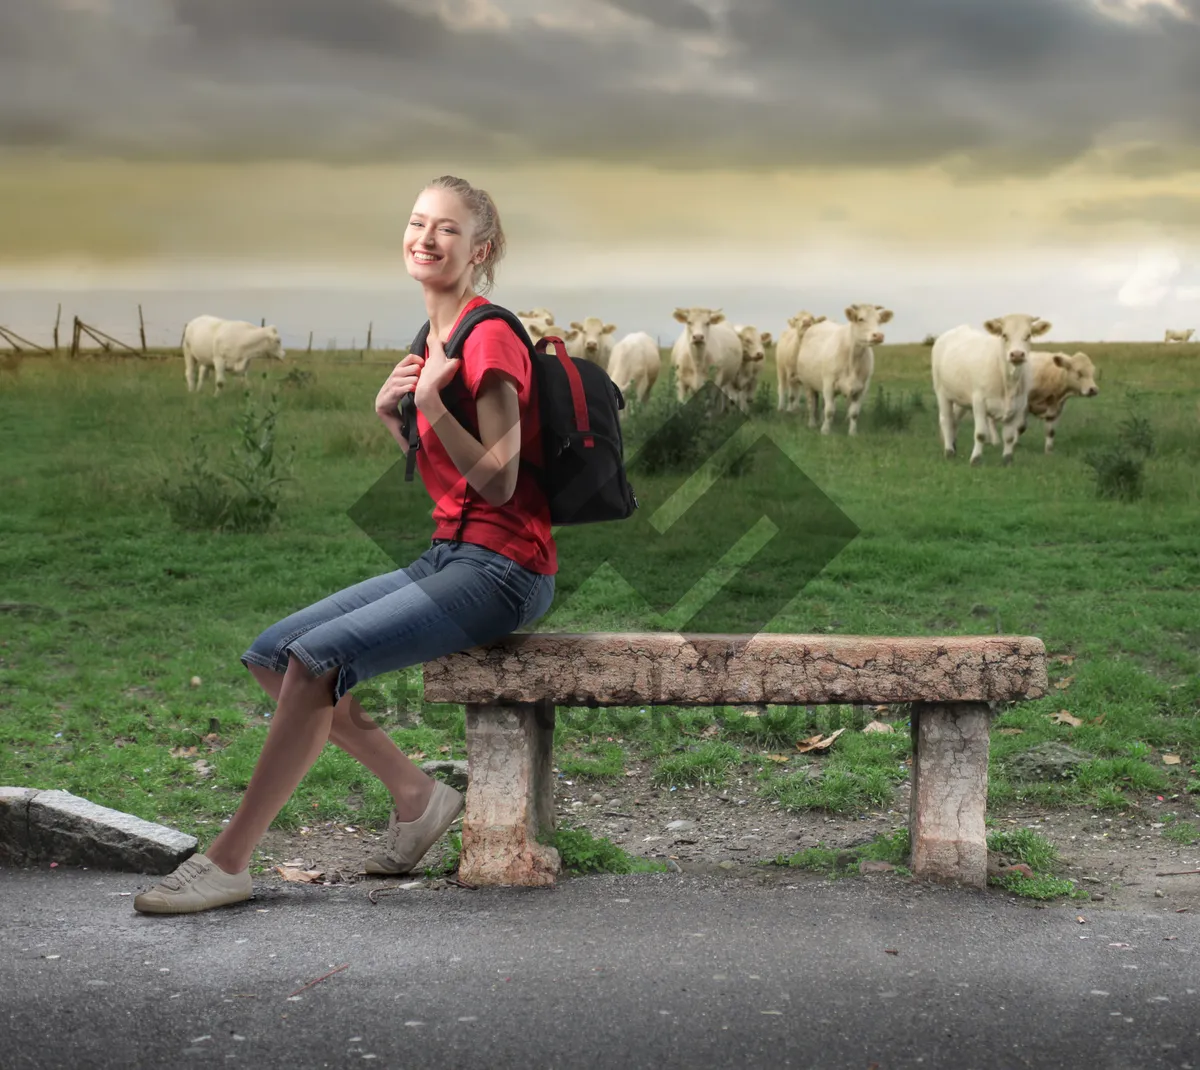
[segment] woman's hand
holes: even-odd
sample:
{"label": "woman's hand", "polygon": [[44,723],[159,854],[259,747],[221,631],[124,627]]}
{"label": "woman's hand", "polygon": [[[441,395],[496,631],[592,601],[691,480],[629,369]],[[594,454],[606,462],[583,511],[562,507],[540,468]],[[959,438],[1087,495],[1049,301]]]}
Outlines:
{"label": "woman's hand", "polygon": [[451,359],[447,357],[442,341],[431,332],[428,341],[428,358],[424,364],[413,396],[418,408],[423,412],[427,412],[432,406],[435,412],[440,402],[440,393],[449,383],[457,372],[461,362],[460,358]]}
{"label": "woman's hand", "polygon": [[403,395],[414,392],[425,360],[421,355],[410,353],[403,358],[394,368],[378,392],[375,404],[376,413],[382,417],[398,418],[398,408]]}

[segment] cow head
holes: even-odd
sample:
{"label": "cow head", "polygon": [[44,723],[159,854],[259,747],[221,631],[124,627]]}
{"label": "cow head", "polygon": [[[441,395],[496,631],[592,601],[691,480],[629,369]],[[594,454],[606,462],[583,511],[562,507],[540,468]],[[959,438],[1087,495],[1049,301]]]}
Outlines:
{"label": "cow head", "polygon": [[765,361],[765,343],[763,335],[753,326],[742,326],[738,332],[742,347],[742,364],[750,364]]}
{"label": "cow head", "polygon": [[616,329],[616,325],[611,323],[605,324],[599,317],[586,317],[583,322],[574,321],[569,325],[574,333],[582,334],[584,355],[590,360],[600,356],[602,336],[612,334]]}
{"label": "cow head", "polygon": [[278,330],[275,325],[271,325],[266,328],[269,340],[268,347],[265,352],[267,356],[281,361],[285,359],[285,350],[282,344]]}
{"label": "cow head", "polygon": [[808,328],[818,323],[826,321],[826,316],[822,315],[817,316],[810,312],[803,310],[787,320],[789,326],[795,329],[799,334],[803,334]]}
{"label": "cow head", "polygon": [[1035,316],[1020,314],[1011,314],[1006,316],[990,319],[984,323],[985,330],[1001,339],[1004,358],[1014,366],[1024,364],[1028,358],[1032,339],[1041,336],[1051,329],[1052,324]]}
{"label": "cow head", "polygon": [[844,312],[851,327],[855,343],[859,345],[881,345],[886,337],[880,328],[893,318],[893,312],[881,306],[868,303],[858,303],[847,307]]}
{"label": "cow head", "polygon": [[686,325],[686,334],[694,350],[702,351],[707,343],[709,326],[725,321],[724,313],[719,309],[710,309],[703,307],[677,307],[674,312],[674,319]]}
{"label": "cow head", "polygon": [[1088,355],[1082,352],[1077,352],[1072,355],[1061,353],[1054,354],[1053,361],[1056,366],[1064,371],[1069,391],[1080,396],[1087,397],[1095,396],[1099,393],[1096,381],[1096,372],[1093,364]]}

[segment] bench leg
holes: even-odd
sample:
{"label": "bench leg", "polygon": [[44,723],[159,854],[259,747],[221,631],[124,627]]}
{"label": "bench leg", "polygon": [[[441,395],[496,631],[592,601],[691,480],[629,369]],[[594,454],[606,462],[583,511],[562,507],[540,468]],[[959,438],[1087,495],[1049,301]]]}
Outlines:
{"label": "bench leg", "polygon": [[915,877],[985,889],[987,885],[987,855],[985,821],[987,790],[990,710],[986,702],[962,702],[958,703],[915,703],[912,712],[912,785],[909,822],[913,872]]}
{"label": "bench leg", "polygon": [[552,777],[552,749],[555,713],[553,703],[506,705],[466,704],[465,711],[468,778],[458,878],[472,885],[552,886],[562,866],[557,850],[537,842],[538,832],[551,832],[554,827],[554,791]]}

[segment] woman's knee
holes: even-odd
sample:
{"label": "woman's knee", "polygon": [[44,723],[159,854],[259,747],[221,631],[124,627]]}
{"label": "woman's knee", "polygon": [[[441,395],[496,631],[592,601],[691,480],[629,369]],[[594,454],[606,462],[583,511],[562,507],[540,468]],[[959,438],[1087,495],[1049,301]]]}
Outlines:
{"label": "woman's knee", "polygon": [[272,699],[278,701],[281,691],[284,678],[283,673],[252,663],[246,663],[247,669],[260,685]]}

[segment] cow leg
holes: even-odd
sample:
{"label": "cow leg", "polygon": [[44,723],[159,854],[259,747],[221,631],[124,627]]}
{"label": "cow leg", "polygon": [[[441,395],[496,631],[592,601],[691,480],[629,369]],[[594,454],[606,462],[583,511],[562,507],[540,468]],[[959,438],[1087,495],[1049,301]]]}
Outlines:
{"label": "cow leg", "polygon": [[224,375],[225,371],[225,367],[224,360],[219,356],[214,354],[214,359],[213,363],[215,383],[214,394],[219,395],[224,386],[225,379]]}
{"label": "cow leg", "polygon": [[836,414],[836,395],[833,384],[825,385],[823,393],[824,409],[821,434],[831,434],[833,421]]}
{"label": "cow leg", "polygon": [[938,402],[939,422],[943,443],[944,453],[947,458],[952,458],[956,456],[957,408],[945,395],[939,394],[937,398]]}
{"label": "cow leg", "polygon": [[1000,445],[1000,437],[998,433],[995,420],[989,414],[987,418],[987,430],[989,445]]}
{"label": "cow leg", "polygon": [[188,392],[195,392],[197,387],[196,378],[196,361],[194,356],[185,345],[184,353],[185,371],[185,380]]}
{"label": "cow leg", "polygon": [[808,427],[815,429],[818,425],[817,421],[818,391],[808,387],[804,387],[805,392],[808,417]]}
{"label": "cow leg", "polygon": [[1013,455],[1015,447],[1020,436],[1019,431],[1019,416],[1018,419],[1003,424],[1003,445],[1002,464],[1009,465],[1013,463]]}
{"label": "cow leg", "polygon": [[782,412],[787,408],[789,400],[789,386],[787,380],[786,367],[781,363],[777,363],[777,411]]}
{"label": "cow leg", "polygon": [[1062,409],[1049,411],[1044,417],[1045,437],[1044,453],[1048,454],[1053,452],[1055,440],[1055,432],[1057,421],[1061,415]]}
{"label": "cow leg", "polygon": [[973,398],[972,411],[973,409],[974,437],[973,449],[970,458],[970,464],[974,466],[981,462],[984,442],[986,441],[989,416],[986,409],[986,402],[982,395],[977,395]]}
{"label": "cow leg", "polygon": [[849,428],[848,433],[851,435],[857,435],[857,423],[865,391],[860,391],[850,394],[849,398],[847,411]]}
{"label": "cow leg", "polygon": [[208,369],[208,365],[198,361],[198,372],[196,389],[198,393],[202,388]]}

